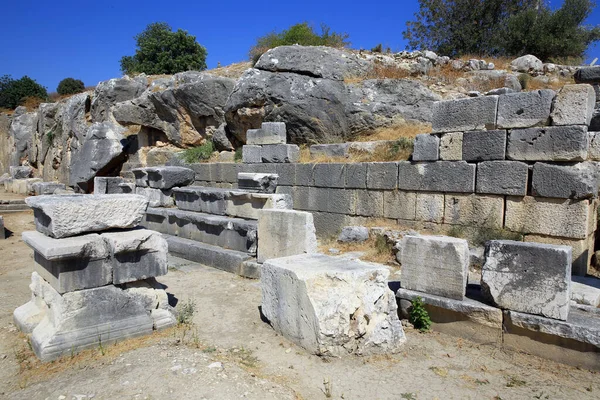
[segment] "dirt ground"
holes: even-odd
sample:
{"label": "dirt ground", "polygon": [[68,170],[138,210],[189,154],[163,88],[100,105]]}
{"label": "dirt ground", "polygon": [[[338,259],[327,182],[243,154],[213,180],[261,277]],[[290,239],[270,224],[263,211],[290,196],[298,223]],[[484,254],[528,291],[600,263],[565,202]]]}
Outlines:
{"label": "dirt ground", "polygon": [[32,212],[4,214],[6,227],[14,233],[0,244],[0,398],[17,399],[326,399],[600,399],[600,374],[563,365],[524,354],[514,353],[434,332],[423,334],[406,327],[407,341],[403,352],[397,355],[370,357],[321,358],[310,354],[274,332],[259,316],[260,290],[258,282],[181,260],[171,259],[169,274],[158,279],[179,302],[179,306],[193,302],[196,306],[192,324],[183,325],[145,337],[93,349],[46,364],[39,363],[29,348],[27,339],[17,331],[12,321],[12,310],[28,301],[30,295],[28,286],[33,263],[31,251],[20,239],[21,231],[34,229]]}

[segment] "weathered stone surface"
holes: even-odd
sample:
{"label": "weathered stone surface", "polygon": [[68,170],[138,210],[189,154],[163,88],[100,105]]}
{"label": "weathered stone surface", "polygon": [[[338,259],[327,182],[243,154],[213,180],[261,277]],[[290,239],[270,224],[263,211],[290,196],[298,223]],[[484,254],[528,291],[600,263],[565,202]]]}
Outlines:
{"label": "weathered stone surface", "polygon": [[119,185],[125,182],[124,178],[120,177],[94,177],[94,194],[118,194],[123,192]]}
{"label": "weathered stone surface", "polygon": [[108,121],[111,115],[110,111],[112,106],[119,102],[130,100],[139,96],[143,93],[147,85],[147,80],[145,76],[140,76],[133,78],[126,76],[122,78],[111,79],[107,81],[100,82],[96,87],[91,105],[91,113],[94,122],[101,122]]}
{"label": "weathered stone surface", "polygon": [[250,173],[238,173],[238,189],[250,191],[254,192],[267,193],[275,193],[278,183],[278,174]]}
{"label": "weathered stone surface", "polygon": [[146,172],[148,177],[148,186],[152,188],[163,189],[169,189],[180,186],[186,186],[192,183],[195,177],[195,172],[191,169],[183,167],[169,166],[161,167],[146,168]]}
{"label": "weathered stone surface", "polygon": [[407,235],[402,238],[401,247],[398,257],[402,266],[401,281],[401,287],[403,288],[460,300],[464,299],[468,277],[469,255],[468,244],[466,240],[448,237],[436,236],[415,236]]}
{"label": "weathered stone surface", "polygon": [[512,61],[510,65],[512,69],[518,72],[538,72],[543,71],[543,62],[535,56],[529,54],[517,58]]}
{"label": "weathered stone surface", "polygon": [[32,186],[36,196],[43,195],[49,195],[54,194],[56,190],[66,190],[66,185],[62,183],[56,182],[35,182]]}
{"label": "weathered stone surface", "polygon": [[[385,202],[384,197],[386,193],[388,194],[387,200],[389,206],[391,202],[395,203],[401,201],[399,197],[393,198],[393,192],[387,192],[368,190],[355,190],[356,197],[355,200],[355,210],[352,211],[352,191],[346,191],[345,193],[350,195],[350,199],[348,201],[348,207],[345,209],[352,212],[342,212],[344,210],[332,204],[327,211],[348,214],[355,214],[360,216],[381,218],[384,214]],[[400,213],[405,210],[400,208],[391,211],[390,213]],[[335,192],[330,192],[331,195],[335,196]]]}
{"label": "weathered stone surface", "polygon": [[259,241],[257,258],[259,263],[269,259],[308,253],[316,253],[317,249],[317,242],[315,232],[315,228],[312,214],[307,212],[288,210],[261,210],[258,215],[258,233]]}
{"label": "weathered stone surface", "polygon": [[366,355],[376,353],[394,353],[399,351],[406,339],[400,322],[397,315],[397,307],[393,292],[387,287],[388,269],[370,264],[315,254],[296,256],[270,260],[264,263],[261,272],[262,311],[276,331],[314,354],[338,356],[351,353]]}
{"label": "weathered stone surface", "polygon": [[502,130],[486,131],[471,131],[463,133],[463,146],[462,151],[463,159],[467,161],[479,161],[500,160],[504,160],[506,149],[506,140],[507,132]]}
{"label": "weathered stone surface", "polygon": [[28,159],[30,151],[30,145],[37,126],[37,113],[28,113],[24,107],[18,107],[12,117],[8,137],[8,144],[10,151],[9,159],[10,165],[15,166],[21,165],[21,162]]}
{"label": "weathered stone surface", "polygon": [[300,151],[298,146],[293,144],[275,144],[271,145],[263,145],[261,148],[261,158],[262,162],[267,163],[293,163],[298,162],[300,155]]}
{"label": "weathered stone surface", "polygon": [[525,196],[527,192],[529,166],[525,163],[516,161],[486,161],[477,164],[476,193]]}
{"label": "weathered stone surface", "polygon": [[475,188],[475,171],[476,165],[461,161],[456,162],[446,161],[441,161],[430,163],[413,163],[406,161],[399,162],[398,188],[401,190],[408,190],[436,192],[473,193]]}
{"label": "weathered stone surface", "polygon": [[350,143],[335,143],[333,144],[319,144],[311,145],[309,149],[310,153],[311,159],[314,159],[320,156],[335,158],[345,158],[349,156],[350,147]]}
{"label": "weathered stone surface", "polygon": [[346,168],[347,164],[343,163],[322,163],[318,164],[315,164],[313,170],[313,175],[314,185],[318,187],[339,188],[345,188],[346,178]]}
{"label": "weathered stone surface", "polygon": [[369,228],[362,226],[348,226],[343,228],[337,240],[344,243],[351,242],[363,242],[369,239]]}
{"label": "weathered stone surface", "polygon": [[138,187],[148,187],[148,176],[145,168],[135,168],[137,169],[133,169],[130,171],[134,174],[135,180],[135,185]]}
{"label": "weathered stone surface", "polygon": [[588,162],[579,163],[572,165],[561,165],[538,162],[533,166],[532,192],[533,196],[546,197],[561,198],[582,199],[596,197],[598,193],[598,189],[597,166]]}
{"label": "weathered stone surface", "polygon": [[503,224],[504,208],[504,196],[484,195],[472,194],[468,195],[448,194],[445,196],[444,223],[449,224],[453,224],[501,229]]}
{"label": "weathered stone surface", "polygon": [[496,126],[496,120],[498,100],[498,96],[481,96],[481,97],[435,102],[433,108],[432,128],[434,133],[441,132],[451,132],[475,130],[488,129],[494,129]]}
{"label": "weathered stone surface", "polygon": [[26,179],[31,177],[33,173],[33,168],[28,166],[10,166],[10,176],[14,179]]}
{"label": "weathered stone surface", "polygon": [[129,228],[137,226],[141,220],[148,204],[148,200],[138,195],[57,195],[53,196],[42,196],[30,197],[26,199],[27,205],[33,208],[36,226],[38,231],[54,238],[61,238],[75,235],[81,233],[99,231],[114,228]]}
{"label": "weathered stone surface", "polygon": [[552,90],[536,90],[529,92],[522,92],[506,94],[499,97],[497,122],[498,128],[525,128],[549,125],[550,114],[552,106],[556,93]]}
{"label": "weathered stone surface", "polygon": [[589,140],[590,144],[589,151],[589,159],[595,161],[600,161],[600,132],[589,132]]}
{"label": "weathered stone surface", "polygon": [[452,132],[443,134],[440,140],[440,148],[439,152],[440,160],[449,161],[458,161],[462,160],[462,148],[463,132]]}
{"label": "weathered stone surface", "polygon": [[124,128],[109,122],[102,123],[94,123],[88,130],[81,148],[73,154],[71,162],[69,181],[71,186],[78,185],[86,191],[89,184],[97,174],[101,174],[109,171],[114,168],[116,163],[123,159],[123,146],[122,142],[124,138],[122,134]]}
{"label": "weathered stone surface", "polygon": [[559,237],[579,239],[586,239],[591,232],[590,226],[595,216],[594,210],[589,201],[585,200],[574,202],[569,200],[528,197],[508,197],[506,201],[505,228],[516,232],[531,233]]}
{"label": "weathered stone surface", "polygon": [[575,72],[574,77],[575,83],[580,84],[584,83],[591,84],[596,84],[600,83],[600,66],[592,66],[590,67],[581,67]]}
{"label": "weathered stone surface", "polygon": [[38,253],[48,260],[56,260],[74,258],[103,259],[109,256],[108,250],[100,235],[95,233],[67,238],[61,239],[56,239],[45,235],[37,231],[27,231],[22,233],[22,240]]}
{"label": "weathered stone surface", "polygon": [[430,134],[420,134],[416,136],[414,143],[414,148],[412,156],[412,161],[437,161],[439,157],[440,138],[438,136]]}
{"label": "weathered stone surface", "polygon": [[255,145],[244,145],[242,148],[242,163],[262,163],[261,151],[262,147]]}
{"label": "weathered stone surface", "polygon": [[596,95],[592,85],[582,84],[580,85],[566,85],[560,90],[554,103],[553,110],[551,116],[553,125],[589,125],[593,114],[596,101]]}
{"label": "weathered stone surface", "polygon": [[444,194],[438,193],[417,193],[416,198],[416,209],[415,220],[419,221],[428,222],[442,223],[444,218],[445,197]]}
{"label": "weathered stone surface", "polygon": [[249,145],[256,145],[279,144],[286,144],[286,130],[284,122],[263,122],[260,129],[249,129],[246,134],[246,143]]}
{"label": "weathered stone surface", "polygon": [[416,193],[395,190],[393,191],[383,191],[383,216],[386,218],[398,219],[415,220],[415,212],[417,197]]}
{"label": "weathered stone surface", "polygon": [[585,126],[559,126],[551,127],[520,129],[510,130],[508,138],[507,155],[507,159],[527,161],[581,161],[586,160],[589,146],[589,138]]}
{"label": "weathered stone surface", "polygon": [[555,319],[566,320],[569,312],[569,304],[571,296],[571,248],[566,246],[556,246],[543,244],[493,240],[486,243],[486,263],[483,265],[481,283],[484,296],[503,309],[540,315]]}
{"label": "weathered stone surface", "polygon": [[554,237],[542,235],[529,234],[524,236],[524,241],[556,245],[568,246],[572,248],[572,278],[575,276],[584,276],[588,274],[588,269],[591,264],[592,256],[594,252],[595,238],[593,234],[585,239],[571,239],[558,237]]}
{"label": "weathered stone surface", "polygon": [[367,177],[366,186],[370,189],[396,189],[398,182],[398,163],[392,162],[372,162],[367,164]]}
{"label": "weathered stone surface", "polygon": [[572,276],[571,289],[571,300],[575,301],[576,303],[596,307],[600,306],[600,279],[594,277]]}

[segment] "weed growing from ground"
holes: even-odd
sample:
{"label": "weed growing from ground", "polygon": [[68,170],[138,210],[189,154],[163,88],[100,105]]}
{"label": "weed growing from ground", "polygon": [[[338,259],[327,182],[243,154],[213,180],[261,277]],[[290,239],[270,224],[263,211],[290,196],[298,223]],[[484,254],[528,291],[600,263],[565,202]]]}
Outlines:
{"label": "weed growing from ground", "polygon": [[196,304],[193,299],[189,299],[184,303],[182,304],[178,311],[177,320],[178,323],[187,325],[191,324],[196,310]]}
{"label": "weed growing from ground", "polygon": [[213,141],[207,141],[206,143],[200,146],[195,147],[187,149],[182,152],[183,160],[187,163],[195,163],[208,160],[210,159],[214,151]]}
{"label": "weed growing from ground", "polygon": [[412,306],[409,315],[409,321],[415,328],[421,332],[428,332],[432,323],[428,313],[425,308],[421,297],[416,297],[412,302]]}

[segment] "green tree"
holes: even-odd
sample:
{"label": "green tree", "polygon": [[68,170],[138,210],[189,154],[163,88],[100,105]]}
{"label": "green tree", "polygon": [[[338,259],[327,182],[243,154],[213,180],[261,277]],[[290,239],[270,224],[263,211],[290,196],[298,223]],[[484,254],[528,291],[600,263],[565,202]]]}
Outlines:
{"label": "green tree", "polygon": [[272,32],[258,38],[255,45],[249,50],[249,56],[255,63],[260,56],[270,49],[280,46],[297,44],[307,46],[326,46],[338,48],[345,47],[350,44],[348,34],[332,32],[330,28],[324,24],[321,25],[321,34],[315,32],[314,28],[306,22],[293,25],[289,28],[278,33]]}
{"label": "green tree", "polygon": [[14,109],[20,105],[27,97],[34,97],[45,101],[48,97],[46,88],[27,76],[23,76],[21,79],[17,80],[12,79],[9,75],[0,76],[0,107],[5,108]]}
{"label": "green tree", "polygon": [[528,10],[515,15],[508,20],[502,43],[505,53],[511,55],[533,54],[545,61],[551,61],[564,62],[569,59],[581,64],[584,55],[589,46],[600,39],[600,26],[590,27],[582,24],[594,9],[595,3],[589,0],[565,0],[561,8],[553,11],[547,7]]}
{"label": "green tree", "polygon": [[120,62],[122,72],[126,74],[142,73],[151,74],[171,74],[191,70],[201,71],[206,69],[207,50],[197,42],[195,37],[180,29],[174,33],[168,24],[163,22],[149,24],[143,32],[135,36],[137,49],[134,56],[123,56]]}
{"label": "green tree", "polygon": [[484,56],[503,53],[499,43],[500,36],[504,31],[504,26],[510,17],[522,11],[533,9],[540,4],[540,0],[484,0],[480,1],[464,0],[419,0],[420,9],[415,15],[415,20],[407,22],[407,27],[402,36],[408,40],[408,47],[414,49],[429,49],[441,54],[455,57],[468,54]]}
{"label": "green tree", "polygon": [[85,86],[83,81],[69,77],[64,79],[59,82],[57,89],[57,93],[60,95],[64,95],[80,93],[85,90]]}

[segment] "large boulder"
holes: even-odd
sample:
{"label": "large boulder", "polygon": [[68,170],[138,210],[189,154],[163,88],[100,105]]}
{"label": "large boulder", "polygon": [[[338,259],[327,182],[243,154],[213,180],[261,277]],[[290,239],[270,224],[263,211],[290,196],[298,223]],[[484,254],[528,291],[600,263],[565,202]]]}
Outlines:
{"label": "large boulder", "polygon": [[510,65],[512,70],[519,72],[543,72],[543,62],[535,56],[531,55],[525,55],[513,60]]}
{"label": "large boulder", "polygon": [[141,95],[146,89],[148,85],[146,76],[142,74],[134,78],[126,76],[122,78],[116,78],[101,82],[96,87],[91,105],[91,114],[93,122],[103,122],[111,119],[110,110],[113,105],[119,102],[133,99]]}
{"label": "large boulder", "polygon": [[431,121],[431,104],[440,98],[417,81],[389,79],[381,80],[364,80],[357,83],[346,83],[343,78],[355,78],[364,79],[365,75],[374,64],[360,59],[348,52],[321,47],[284,46],[265,53],[254,68],[247,70],[237,82],[225,108],[227,124],[232,135],[245,143],[247,130],[260,128],[262,121],[282,121],[286,123],[288,137],[291,143],[333,142],[348,138],[357,133],[393,123],[398,120],[407,119]]}
{"label": "large boulder", "polygon": [[22,107],[18,107],[12,119],[9,132],[10,165],[15,166],[21,165],[21,161],[28,160],[29,156],[30,145],[32,141],[32,138],[37,129],[37,113],[32,112],[28,112]]}
{"label": "large boulder", "polygon": [[148,90],[141,96],[132,100],[116,104],[113,111],[115,119],[122,124],[136,124],[157,129],[164,133],[171,143],[182,146],[194,146],[200,144],[225,122],[224,109],[227,99],[233,88],[235,83],[234,79],[213,76],[208,74],[188,72],[174,75],[175,86],[162,90]]}

